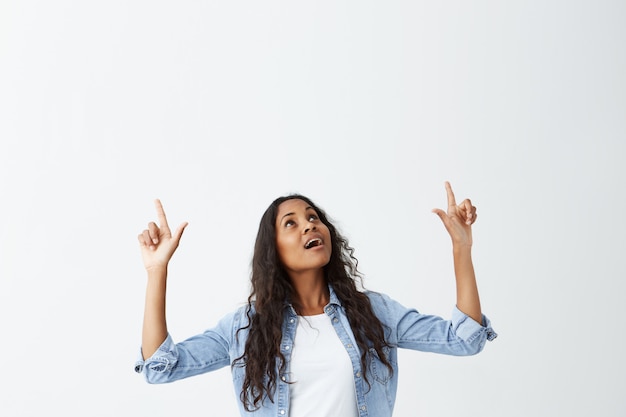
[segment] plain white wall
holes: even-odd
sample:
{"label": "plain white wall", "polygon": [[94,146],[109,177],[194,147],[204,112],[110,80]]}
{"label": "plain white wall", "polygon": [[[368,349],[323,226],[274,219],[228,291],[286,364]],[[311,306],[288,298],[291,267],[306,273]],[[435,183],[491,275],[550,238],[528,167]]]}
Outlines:
{"label": "plain white wall", "polygon": [[149,386],[132,369],[139,345],[145,278],[135,237],[154,217],[152,199],[161,197],[172,224],[191,222],[170,268],[168,315],[170,331],[178,340],[201,331],[246,300],[252,244],[262,211],[276,196],[295,191],[307,194],[329,212],[354,245],[367,286],[426,312],[448,316],[455,300],[449,238],[431,208],[445,206],[444,181],[450,179],[459,199],[470,197],[478,208],[474,255],[483,307],[501,336],[476,357],[458,358],[402,351],[396,416],[625,416],[624,301],[626,105],[626,6],[620,1],[281,2],[273,1],[0,1],[0,366],[4,383],[0,395],[1,416],[77,415],[98,416],[236,415],[236,401],[227,369],[165,386]]}

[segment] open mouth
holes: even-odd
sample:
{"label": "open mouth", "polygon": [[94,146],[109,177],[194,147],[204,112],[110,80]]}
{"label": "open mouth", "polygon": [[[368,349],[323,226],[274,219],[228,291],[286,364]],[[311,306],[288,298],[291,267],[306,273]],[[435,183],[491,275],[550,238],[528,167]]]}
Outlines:
{"label": "open mouth", "polygon": [[309,249],[315,247],[316,247],[322,244],[322,240],[319,238],[313,238],[306,242],[305,246],[305,249]]}

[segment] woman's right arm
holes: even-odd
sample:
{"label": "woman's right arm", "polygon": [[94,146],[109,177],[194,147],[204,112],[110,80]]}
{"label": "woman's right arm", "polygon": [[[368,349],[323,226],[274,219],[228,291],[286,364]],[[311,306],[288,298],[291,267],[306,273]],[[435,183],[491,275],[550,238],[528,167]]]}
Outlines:
{"label": "woman's right arm", "polygon": [[172,235],[160,200],[155,200],[155,204],[159,225],[151,221],[146,229],[138,237],[144,266],[147,272],[147,284],[142,335],[142,355],[144,359],[149,358],[167,338],[166,312],[166,294],[167,272],[168,263],[179,244],[181,236],[188,223],[182,223]]}

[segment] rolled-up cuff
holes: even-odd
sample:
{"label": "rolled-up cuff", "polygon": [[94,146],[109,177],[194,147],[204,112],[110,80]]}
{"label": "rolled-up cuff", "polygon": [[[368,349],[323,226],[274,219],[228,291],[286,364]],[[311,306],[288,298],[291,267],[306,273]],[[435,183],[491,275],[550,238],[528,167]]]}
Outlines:
{"label": "rolled-up cuff", "polygon": [[151,370],[157,372],[164,372],[172,367],[175,362],[173,359],[172,351],[174,347],[174,343],[168,332],[167,337],[150,358],[144,360],[142,350],[140,347],[138,357],[134,369],[136,373],[142,373],[146,365]]}
{"label": "rolled-up cuff", "polygon": [[484,315],[482,315],[482,324],[480,324],[461,311],[455,306],[452,313],[452,325],[456,335],[468,343],[472,343],[477,338],[485,337],[486,340],[491,341],[497,337],[497,333],[491,328],[490,320]]}

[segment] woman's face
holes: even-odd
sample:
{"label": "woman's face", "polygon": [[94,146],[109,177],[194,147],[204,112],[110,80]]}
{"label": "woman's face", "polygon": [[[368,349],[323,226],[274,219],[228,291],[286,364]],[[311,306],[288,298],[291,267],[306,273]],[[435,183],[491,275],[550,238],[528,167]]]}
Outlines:
{"label": "woman's face", "polygon": [[276,220],[276,242],[279,258],[290,277],[300,273],[322,269],[330,260],[332,248],[330,232],[327,226],[319,219],[316,211],[305,201],[298,199],[291,199],[283,202],[279,205]]}

